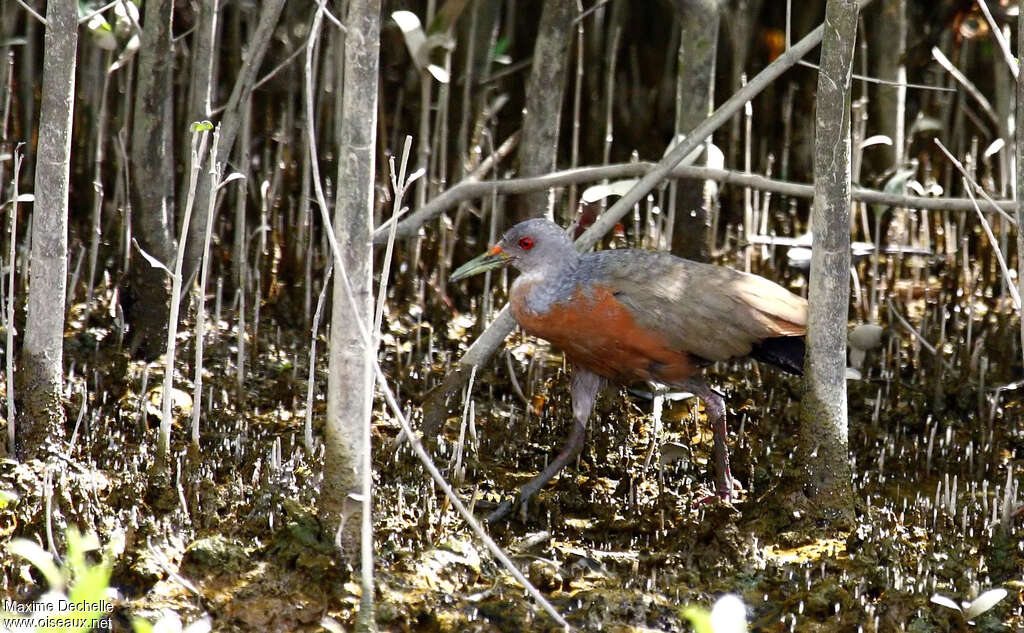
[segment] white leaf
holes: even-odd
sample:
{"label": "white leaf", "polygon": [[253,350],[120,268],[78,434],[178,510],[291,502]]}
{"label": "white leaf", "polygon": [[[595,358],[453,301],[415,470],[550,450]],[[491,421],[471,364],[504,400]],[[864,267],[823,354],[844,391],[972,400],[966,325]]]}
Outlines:
{"label": "white leaf", "polygon": [[392,18],[402,31],[405,43],[415,64],[418,68],[423,69],[425,64],[425,51],[426,37],[419,19],[415,14],[409,11],[396,11],[391,14]]}
{"label": "white leaf", "polygon": [[660,464],[669,464],[682,459],[689,459],[691,452],[689,446],[676,442],[665,442],[661,447],[661,456],[659,460]]}
{"label": "white leaf", "polygon": [[961,607],[958,605],[951,599],[945,596],[936,594],[931,597],[930,602],[958,611],[962,611]]}
{"label": "white leaf", "polygon": [[790,265],[795,266],[800,264],[809,262],[811,260],[812,252],[810,248],[798,247],[791,247],[787,252],[787,258]]}
{"label": "white leaf", "polygon": [[964,617],[969,620],[982,614],[994,607],[999,602],[1007,596],[1007,590],[1003,588],[996,588],[986,591],[979,596],[964,610]]}
{"label": "white leaf", "polygon": [[427,71],[440,83],[446,84],[449,83],[450,79],[449,73],[443,68],[434,64],[429,64],[427,67]]}
{"label": "white leaf", "polygon": [[152,633],[182,633],[182,624],[179,616],[173,612],[166,612],[153,626]]}
{"label": "white leaf", "polygon": [[883,189],[885,193],[898,195],[902,193],[904,187],[916,172],[916,169],[903,169],[897,171],[885,184]]}
{"label": "white leaf", "polygon": [[983,154],[984,158],[987,159],[1002,150],[1005,145],[1005,141],[1001,138],[998,138],[990,144],[985,150]]}
{"label": "white leaf", "polygon": [[183,633],[209,633],[212,629],[212,619],[208,615],[191,623],[184,629]]}
{"label": "white leaf", "polygon": [[711,143],[706,146],[707,152],[706,166],[710,168],[719,169],[724,169],[725,157],[723,152],[716,144]]}
{"label": "white leaf", "polygon": [[132,239],[133,244],[136,248],[148,262],[152,267],[164,270],[169,275],[174,276],[171,270],[159,260],[154,257],[142,249],[135,238]]}
{"label": "white leaf", "polygon": [[874,349],[881,344],[884,329],[879,325],[872,323],[864,323],[856,327],[850,332],[848,340],[851,347],[862,350],[869,350]]}
{"label": "white leaf", "polygon": [[319,623],[321,627],[327,630],[331,633],[344,633],[344,628],[337,621],[332,618],[325,616]]}
{"label": "white leaf", "polygon": [[231,182],[238,180],[244,180],[246,177],[242,174],[238,172],[233,172],[230,174],[219,183],[218,189],[225,186]]}
{"label": "white leaf", "polygon": [[86,27],[89,31],[95,44],[100,48],[104,50],[114,50],[118,47],[118,42],[112,31],[111,27],[102,14],[96,14],[87,22]]}
{"label": "white leaf", "polygon": [[19,194],[17,201],[20,202],[26,203],[30,202],[34,202],[35,200],[34,194],[30,193],[23,194]]}
{"label": "white leaf", "polygon": [[877,145],[882,145],[893,146],[893,141],[889,136],[883,135],[874,135],[863,140],[860,144],[860,148],[862,149]]}
{"label": "white leaf", "polygon": [[581,202],[586,203],[591,203],[614,195],[621,196],[628,192],[638,181],[638,179],[628,179],[605,184],[594,185],[585,189],[581,195]]}

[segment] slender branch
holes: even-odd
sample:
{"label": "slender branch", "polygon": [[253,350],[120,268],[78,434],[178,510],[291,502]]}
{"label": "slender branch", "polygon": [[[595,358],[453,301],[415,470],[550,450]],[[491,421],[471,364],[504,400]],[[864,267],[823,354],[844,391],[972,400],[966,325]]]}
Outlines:
{"label": "slender branch", "polygon": [[[979,219],[993,249],[1008,289],[1014,302],[1015,309],[1020,313],[1021,307],[1021,298],[1011,277],[1004,257],[989,224],[977,206],[975,206]],[[973,202],[977,205],[977,203],[972,190],[977,190],[980,194],[988,199],[987,193],[972,179],[960,161],[955,158],[941,142],[937,137],[935,143],[960,173],[962,177],[964,187]],[[1006,216],[1011,223],[1015,224],[1014,220],[1008,216]]]}
{"label": "slender branch", "polygon": [[932,47],[932,54],[934,58],[968,93],[978,104],[989,120],[997,130],[999,127],[999,120],[990,102],[967,77],[966,75],[957,68],[953,64],[938,47]]}
{"label": "slender branch", "polygon": [[985,0],[977,0],[978,5],[982,11],[990,31],[998,46],[1015,80],[1019,78],[1019,74],[1017,62],[1012,53],[1008,43],[1002,32],[1001,28],[995,20]]}
{"label": "slender branch", "polygon": [[[443,212],[465,201],[494,194],[516,194],[543,189],[604,180],[635,178],[646,173],[656,165],[647,161],[563,170],[536,177],[481,181],[467,178],[434,198],[421,208],[407,215],[397,228],[396,234],[398,238],[414,237],[422,226]],[[798,198],[813,199],[814,185],[779,180],[744,172],[695,166],[677,166],[669,172],[668,179],[711,180],[724,184],[750,188]],[[975,208],[969,198],[930,198],[886,193],[873,189],[853,187],[852,200],[898,207],[934,210],[967,211]],[[1017,209],[1013,200],[992,200],[987,204],[981,204],[981,211],[1011,213]],[[375,243],[382,243],[386,240],[388,223],[383,223],[374,233]]]}
{"label": "slender branch", "polygon": [[42,24],[46,26],[47,22],[45,18],[37,12],[29,5],[23,0],[17,0],[18,4],[19,4],[35,19]]}
{"label": "slender branch", "polygon": [[[455,206],[460,202],[491,193],[491,189],[486,187],[477,195],[467,195],[459,188],[464,186],[471,189],[471,185],[487,185],[480,180],[489,173],[499,162],[513,151],[519,142],[520,134],[518,131],[511,135],[490,155],[457,185],[438,195],[416,212],[410,215],[397,226],[395,232],[396,239],[415,236],[421,226],[446,210]],[[375,243],[385,243],[388,238],[388,228],[395,219],[393,216],[375,229],[373,237]],[[492,183],[506,181],[486,181]]]}

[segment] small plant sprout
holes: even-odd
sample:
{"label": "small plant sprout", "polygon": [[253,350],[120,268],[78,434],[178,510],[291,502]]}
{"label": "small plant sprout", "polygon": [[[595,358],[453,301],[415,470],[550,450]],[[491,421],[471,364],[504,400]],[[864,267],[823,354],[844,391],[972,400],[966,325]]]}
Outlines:
{"label": "small plant sprout", "polygon": [[[40,572],[50,588],[32,604],[4,608],[24,617],[13,629],[25,628],[30,630],[59,618],[65,624],[62,630],[74,633],[90,631],[95,627],[109,628],[110,622],[106,619],[111,606],[108,598],[109,582],[114,560],[123,551],[124,537],[113,538],[103,550],[100,562],[94,563],[87,560],[87,553],[101,549],[99,541],[94,534],[81,535],[74,527],[66,532],[67,549],[62,565],[58,567],[54,557],[32,540],[16,538],[7,543],[6,551],[26,560]],[[39,628],[34,630],[52,630]]]}
{"label": "small plant sprout", "polygon": [[933,595],[930,600],[931,602],[959,612],[967,623],[973,625],[973,619],[988,611],[1006,597],[1008,592],[1003,588],[993,588],[982,593],[972,601],[963,601],[960,606],[951,598],[938,594]]}

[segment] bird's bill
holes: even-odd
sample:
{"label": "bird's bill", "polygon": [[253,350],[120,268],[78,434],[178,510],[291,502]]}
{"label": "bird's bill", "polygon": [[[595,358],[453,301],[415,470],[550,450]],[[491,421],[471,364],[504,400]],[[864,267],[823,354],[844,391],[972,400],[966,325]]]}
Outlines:
{"label": "bird's bill", "polygon": [[508,264],[511,258],[498,246],[494,246],[492,249],[468,262],[459,268],[450,276],[449,281],[454,282],[494,269],[499,268]]}

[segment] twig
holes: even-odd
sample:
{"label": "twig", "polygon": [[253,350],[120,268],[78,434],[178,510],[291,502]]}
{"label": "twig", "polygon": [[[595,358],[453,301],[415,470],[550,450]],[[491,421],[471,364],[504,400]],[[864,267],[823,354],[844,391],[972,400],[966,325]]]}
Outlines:
{"label": "twig", "polygon": [[[465,179],[431,200],[424,206],[408,215],[399,223],[396,234],[398,238],[414,237],[422,226],[447,210],[465,201],[493,194],[518,194],[543,189],[596,181],[635,178],[654,168],[655,164],[650,162],[636,162],[563,170],[533,177],[482,181]],[[703,180],[712,180],[727,185],[746,187],[792,197],[812,199],[814,191],[813,185],[769,178],[761,175],[729,170],[695,166],[677,166],[669,172],[668,178]],[[893,194],[871,189],[855,187],[851,190],[852,200],[897,207],[936,210],[961,211],[974,209],[969,198],[933,198]],[[1014,212],[1017,204],[1011,200],[1001,200],[982,207],[983,212]],[[386,240],[388,220],[375,230],[374,239],[377,244]]]}
{"label": "twig", "polygon": [[[999,243],[996,239],[989,224],[977,206],[972,189],[976,190],[987,199],[989,199],[983,188],[971,179],[963,165],[951,154],[938,138],[934,138],[935,142],[946,156],[961,174],[964,182],[964,187],[973,202],[975,200],[975,207],[984,230],[994,251],[1002,272],[1004,281],[1008,288],[1018,314],[1021,310],[1021,300],[1018,290],[1011,277],[1003,255],[999,247]],[[1005,216],[1011,223],[1016,225],[1015,219]]]}
{"label": "twig", "polygon": [[986,0],[977,0],[977,3],[982,11],[987,22],[991,33],[997,44],[1014,78],[1017,79],[1019,74],[1017,62],[1010,49],[1009,45],[1000,28],[987,5]]}
{"label": "twig", "polygon": [[906,330],[917,338],[919,342],[943,364],[949,371],[954,371],[953,367],[939,352],[936,348],[925,339],[923,335],[910,324],[900,313],[896,308],[891,299],[887,299],[887,304],[890,311],[897,320]]}
{"label": "twig", "polygon": [[958,69],[953,64],[942,52],[938,47],[933,47],[931,52],[936,61],[964,88],[979,105],[990,121],[995,128],[999,129],[999,120],[991,104],[987,99],[967,77]]}
{"label": "twig", "polygon": [[[940,86],[903,82],[892,80],[887,80],[879,78],[862,75],[854,73],[851,77],[859,81],[889,86],[941,92],[956,92],[955,88]],[[819,65],[804,60],[800,60],[798,65],[818,70],[820,69]]]}
{"label": "twig", "polygon": [[505,355],[506,363],[513,391],[526,407],[529,409],[531,405],[530,401],[523,392],[518,380],[515,372],[511,354],[506,350]]}
{"label": "twig", "polygon": [[46,19],[38,13],[29,5],[23,0],[17,0],[18,4],[19,4],[34,18],[38,21],[45,26],[47,23]]}
{"label": "twig", "polygon": [[[500,161],[514,150],[520,140],[520,132],[517,131],[511,135],[490,155],[457,185],[435,197],[430,202],[398,224],[395,233],[396,238],[409,237],[414,236],[419,227],[445,210],[475,196],[462,196],[462,192],[457,190],[460,186],[487,185],[480,180],[489,173]],[[394,215],[376,228],[373,235],[375,243],[384,243],[388,238],[388,228],[398,219]],[[484,194],[491,191],[485,188]],[[399,216],[405,213],[403,209]],[[487,181],[492,183],[497,181]]]}

